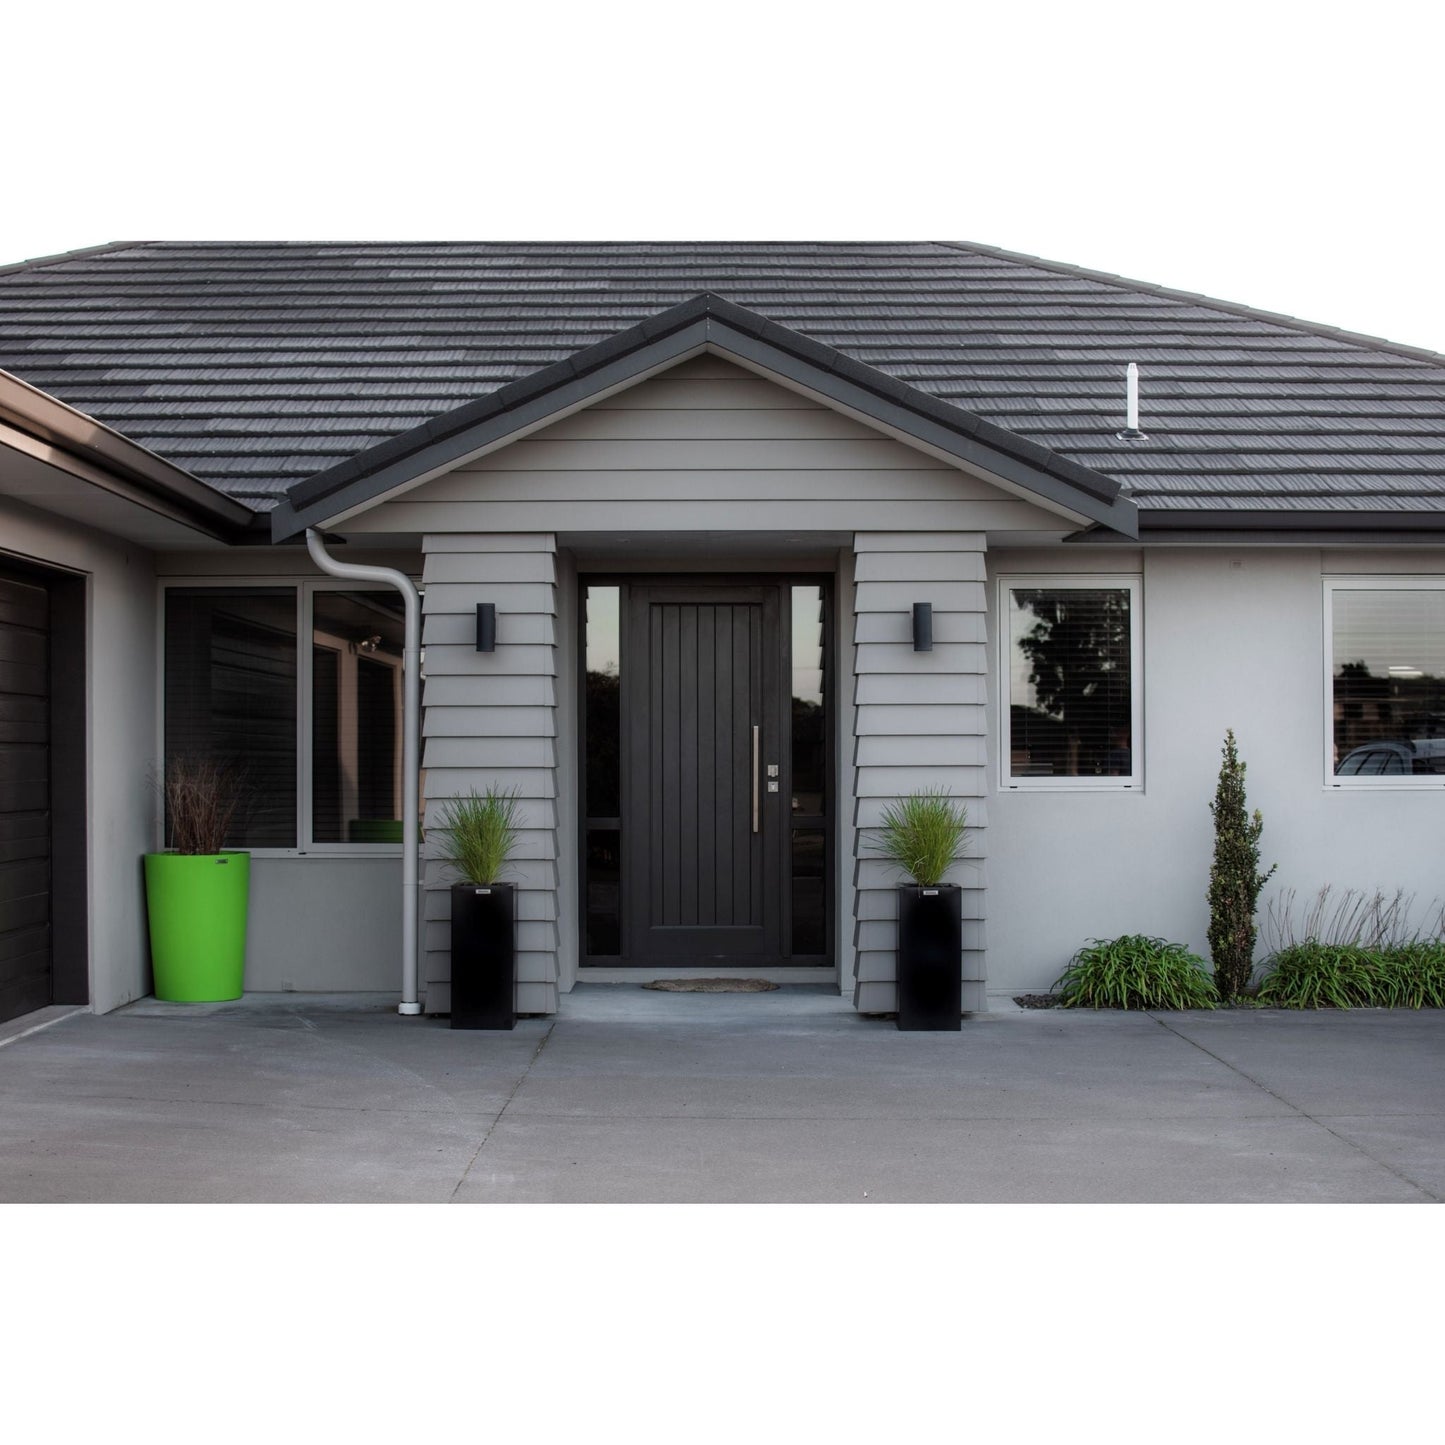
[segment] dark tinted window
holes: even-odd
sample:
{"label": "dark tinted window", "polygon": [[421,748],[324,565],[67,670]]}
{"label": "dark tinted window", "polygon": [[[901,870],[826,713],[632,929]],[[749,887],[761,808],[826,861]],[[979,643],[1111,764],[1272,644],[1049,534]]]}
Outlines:
{"label": "dark tinted window", "polygon": [[[1333,724],[1335,771],[1340,776],[1394,776],[1434,771],[1438,748],[1429,744],[1445,737],[1445,589],[1397,587],[1372,588],[1339,586],[1331,592]],[[1395,746],[1364,751],[1381,742]]]}
{"label": "dark tinted window", "polygon": [[313,596],[312,676],[312,838],[316,843],[400,841],[401,835],[404,606],[397,591],[355,592],[316,592]]}
{"label": "dark tinted window", "polygon": [[292,588],[170,589],[166,594],[165,639],[165,754],[167,762],[180,757],[208,758],[232,770],[242,793],[227,847],[296,847],[296,732],[297,680],[296,595]]}
{"label": "dark tinted window", "polygon": [[1130,777],[1133,773],[1131,645],[1131,593],[1123,587],[1012,587],[1008,591],[1010,777]]}

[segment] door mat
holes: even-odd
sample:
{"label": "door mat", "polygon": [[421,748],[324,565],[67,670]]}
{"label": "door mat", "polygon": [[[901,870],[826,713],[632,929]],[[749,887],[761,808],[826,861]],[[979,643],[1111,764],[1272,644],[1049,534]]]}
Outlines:
{"label": "door mat", "polygon": [[763,979],[747,978],[704,977],[654,980],[643,984],[643,988],[660,991],[714,993],[752,993],[776,990],[780,985]]}

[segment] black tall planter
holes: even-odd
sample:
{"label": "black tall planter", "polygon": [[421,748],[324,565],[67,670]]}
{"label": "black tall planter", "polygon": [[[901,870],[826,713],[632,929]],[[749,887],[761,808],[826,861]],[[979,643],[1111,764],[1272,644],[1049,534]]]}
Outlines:
{"label": "black tall planter", "polygon": [[897,971],[898,1029],[914,1031],[960,1031],[961,1025],[961,889],[953,884],[927,888],[909,885],[898,888],[899,917]]}
{"label": "black tall planter", "polygon": [[459,1029],[509,1030],[515,1028],[515,964],[514,885],[496,882],[490,885],[454,884],[451,890],[451,1028]]}

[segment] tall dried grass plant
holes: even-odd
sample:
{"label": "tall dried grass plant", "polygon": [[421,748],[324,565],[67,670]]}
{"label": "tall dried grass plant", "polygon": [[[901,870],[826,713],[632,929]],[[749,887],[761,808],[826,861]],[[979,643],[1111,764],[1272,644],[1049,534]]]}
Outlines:
{"label": "tall dried grass plant", "polygon": [[1435,899],[1424,912],[1420,925],[1411,921],[1417,916],[1416,897],[1400,888],[1391,893],[1350,888],[1338,891],[1328,884],[1318,889],[1312,898],[1302,898],[1294,888],[1283,889],[1268,901],[1262,933],[1271,954],[1311,942],[1333,947],[1395,948],[1423,940],[1439,939],[1445,932],[1445,905]]}
{"label": "tall dried grass plant", "polygon": [[166,762],[161,789],[164,800],[168,845],[173,852],[189,855],[212,855],[222,852],[240,803],[242,791],[236,769],[206,757],[184,755],[171,758]]}

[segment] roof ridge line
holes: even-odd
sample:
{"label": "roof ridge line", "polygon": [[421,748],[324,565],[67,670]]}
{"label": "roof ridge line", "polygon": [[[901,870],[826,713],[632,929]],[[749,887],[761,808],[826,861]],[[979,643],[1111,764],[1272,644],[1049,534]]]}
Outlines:
{"label": "roof ridge line", "polygon": [[28,259],[13,263],[0,264],[0,275],[6,275],[86,257],[158,243],[132,240],[106,243]]}
{"label": "roof ridge line", "polygon": [[936,241],[931,244],[955,250],[966,251],[1024,263],[1062,274],[1078,276],[1128,290],[1199,304],[1226,313],[1264,321],[1328,339],[1351,342],[1365,347],[1435,364],[1445,363],[1445,353],[1346,329],[1211,296],[1077,265],[974,242]]}

